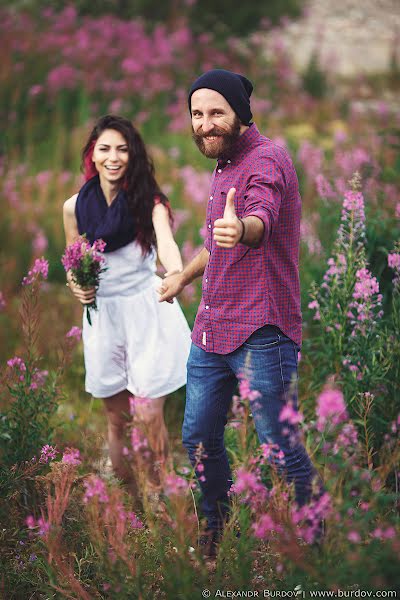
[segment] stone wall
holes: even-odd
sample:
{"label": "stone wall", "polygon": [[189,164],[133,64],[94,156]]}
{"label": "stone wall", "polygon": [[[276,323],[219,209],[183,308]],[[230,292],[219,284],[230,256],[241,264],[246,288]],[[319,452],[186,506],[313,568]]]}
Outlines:
{"label": "stone wall", "polygon": [[359,73],[380,73],[388,70],[394,51],[397,55],[397,62],[400,66],[400,0],[311,0],[306,3],[305,14],[301,19],[288,25],[284,31],[284,38],[289,51],[298,67],[303,68],[308,62],[312,52],[319,49],[323,64],[339,74],[346,76],[353,76]]}

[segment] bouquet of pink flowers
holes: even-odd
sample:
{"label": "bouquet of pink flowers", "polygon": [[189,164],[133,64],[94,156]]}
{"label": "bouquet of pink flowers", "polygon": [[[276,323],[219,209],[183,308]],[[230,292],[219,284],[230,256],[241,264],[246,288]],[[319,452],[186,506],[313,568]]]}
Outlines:
{"label": "bouquet of pink flowers", "polygon": [[[100,281],[100,276],[106,269],[104,265],[105,260],[103,254],[106,244],[102,239],[97,240],[91,245],[84,236],[80,236],[74,243],[67,246],[61,260],[66,272],[71,272],[73,282],[83,288],[90,288],[94,287],[97,291]],[[96,299],[90,304],[86,305],[86,314],[89,323],[91,326],[90,309],[97,310]]]}

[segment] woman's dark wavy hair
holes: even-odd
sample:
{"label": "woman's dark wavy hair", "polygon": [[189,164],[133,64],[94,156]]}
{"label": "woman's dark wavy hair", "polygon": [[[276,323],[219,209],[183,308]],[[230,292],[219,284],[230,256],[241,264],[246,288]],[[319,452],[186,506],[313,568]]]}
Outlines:
{"label": "woman's dark wavy hair", "polygon": [[155,243],[155,234],[152,221],[152,212],[157,196],[163,204],[167,206],[171,218],[171,213],[167,198],[161,191],[156,181],[153,162],[147,153],[145,145],[139,133],[130,121],[117,115],[105,115],[97,121],[82,151],[82,159],[81,168],[84,174],[86,181],[98,174],[92,159],[94,147],[97,140],[105,130],[110,129],[118,131],[123,137],[127,143],[129,160],[127,170],[122,184],[127,194],[127,199],[135,224],[137,235],[137,239],[141,246],[144,255],[148,254]]}

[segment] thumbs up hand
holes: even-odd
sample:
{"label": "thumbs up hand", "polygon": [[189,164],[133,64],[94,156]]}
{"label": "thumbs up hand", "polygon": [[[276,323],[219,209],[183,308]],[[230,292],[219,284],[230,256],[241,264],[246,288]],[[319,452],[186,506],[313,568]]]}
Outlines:
{"label": "thumbs up hand", "polygon": [[235,208],[234,199],[236,191],[236,188],[231,188],[227,194],[226,203],[222,219],[217,219],[214,223],[213,235],[217,245],[224,248],[234,248],[238,243],[242,235],[244,226],[242,221],[237,217]]}

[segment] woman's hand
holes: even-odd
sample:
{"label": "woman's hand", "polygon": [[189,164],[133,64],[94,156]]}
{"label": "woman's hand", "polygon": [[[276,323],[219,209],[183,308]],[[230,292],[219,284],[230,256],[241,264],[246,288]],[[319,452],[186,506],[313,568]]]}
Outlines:
{"label": "woman's hand", "polygon": [[181,271],[177,270],[169,272],[165,274],[164,279],[158,291],[160,295],[159,302],[168,301],[166,302],[172,303],[174,298],[184,289],[185,285],[184,278]]}
{"label": "woman's hand", "polygon": [[90,288],[83,288],[75,283],[73,280],[70,270],[67,274],[67,282],[66,284],[74,295],[83,305],[90,304],[95,300],[96,294],[96,290],[94,287]]}

